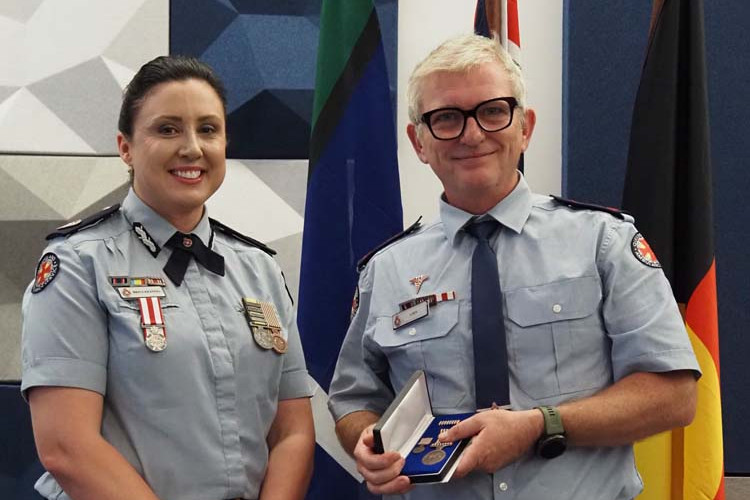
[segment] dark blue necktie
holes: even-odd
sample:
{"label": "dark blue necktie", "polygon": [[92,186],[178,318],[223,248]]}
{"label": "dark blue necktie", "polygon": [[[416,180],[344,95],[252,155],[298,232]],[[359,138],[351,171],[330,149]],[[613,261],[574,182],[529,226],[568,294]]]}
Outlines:
{"label": "dark blue necktie", "polygon": [[477,239],[477,244],[472,257],[471,286],[472,308],[472,322],[476,400],[477,409],[492,407],[493,403],[501,406],[509,404],[509,383],[502,296],[496,255],[489,242],[489,238],[499,227],[500,223],[493,219],[480,222],[471,222],[464,229]]}

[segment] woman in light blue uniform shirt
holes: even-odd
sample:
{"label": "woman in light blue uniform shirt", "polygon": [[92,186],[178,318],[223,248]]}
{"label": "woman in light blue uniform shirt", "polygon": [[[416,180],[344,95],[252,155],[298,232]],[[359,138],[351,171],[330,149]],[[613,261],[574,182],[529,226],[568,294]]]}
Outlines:
{"label": "woman in light blue uniform shirt", "polygon": [[314,439],[306,369],[288,291],[270,248],[209,218],[204,204],[225,179],[226,119],[224,87],[208,66],[192,58],[159,57],[143,66],[125,91],[117,138],[120,156],[130,168],[133,185],[121,206],[111,207],[85,220],[60,227],[50,238],[23,302],[23,393],[30,403],[37,449],[46,471],[35,488],[48,499],[177,499],[181,500],[303,498],[311,474]]}

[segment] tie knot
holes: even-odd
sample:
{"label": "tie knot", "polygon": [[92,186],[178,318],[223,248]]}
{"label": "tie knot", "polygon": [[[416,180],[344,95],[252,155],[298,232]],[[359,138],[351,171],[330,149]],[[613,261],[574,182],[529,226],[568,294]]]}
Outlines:
{"label": "tie knot", "polygon": [[224,258],[219,254],[211,250],[203,243],[199,237],[194,234],[186,234],[176,231],[164,245],[174,249],[166,264],[164,270],[168,277],[178,286],[182,283],[183,277],[191,259],[194,258],[197,262],[210,271],[224,277]]}
{"label": "tie knot", "polygon": [[196,245],[203,245],[199,238],[192,234],[185,234],[178,231],[167,241],[166,246],[173,248],[179,248],[191,252],[193,251]]}
{"label": "tie knot", "polygon": [[465,226],[465,230],[474,237],[481,240],[488,240],[500,224],[499,222],[494,219],[487,219],[480,222],[473,221]]}

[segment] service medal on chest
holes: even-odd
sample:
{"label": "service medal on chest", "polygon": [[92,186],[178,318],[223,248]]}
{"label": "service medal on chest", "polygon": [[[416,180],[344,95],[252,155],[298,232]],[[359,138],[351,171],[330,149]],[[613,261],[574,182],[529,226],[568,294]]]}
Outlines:
{"label": "service medal on chest", "polygon": [[154,352],[160,352],[166,349],[167,345],[167,341],[165,331],[163,327],[152,325],[144,329],[145,333],[145,344],[148,349]]}
{"label": "service medal on chest", "polygon": [[271,349],[274,347],[273,335],[271,331],[264,327],[251,327],[253,333],[253,337],[256,343],[261,347],[266,350]]}
{"label": "service medal on chest", "polygon": [[255,341],[260,347],[267,350],[272,349],[279,354],[285,353],[287,349],[287,341],[282,335],[281,325],[279,321],[273,304],[259,301],[258,300],[245,297],[242,301],[244,311]]}

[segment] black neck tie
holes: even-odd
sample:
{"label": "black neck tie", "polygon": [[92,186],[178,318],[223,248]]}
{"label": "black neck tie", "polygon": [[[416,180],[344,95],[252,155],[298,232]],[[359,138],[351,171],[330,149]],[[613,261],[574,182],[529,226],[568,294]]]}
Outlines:
{"label": "black neck tie", "polygon": [[163,269],[165,273],[174,284],[180,286],[191,258],[194,257],[197,262],[207,269],[221,276],[224,276],[224,257],[211,250],[194,234],[186,234],[177,232],[166,242],[165,246],[172,248],[172,253]]}
{"label": "black neck tie", "polygon": [[490,245],[489,238],[498,228],[499,223],[493,219],[467,225],[465,230],[476,238],[477,242],[472,259],[471,283],[472,321],[476,399],[476,409],[491,407],[494,403],[500,406],[509,404],[509,382],[502,298],[496,255]]}

